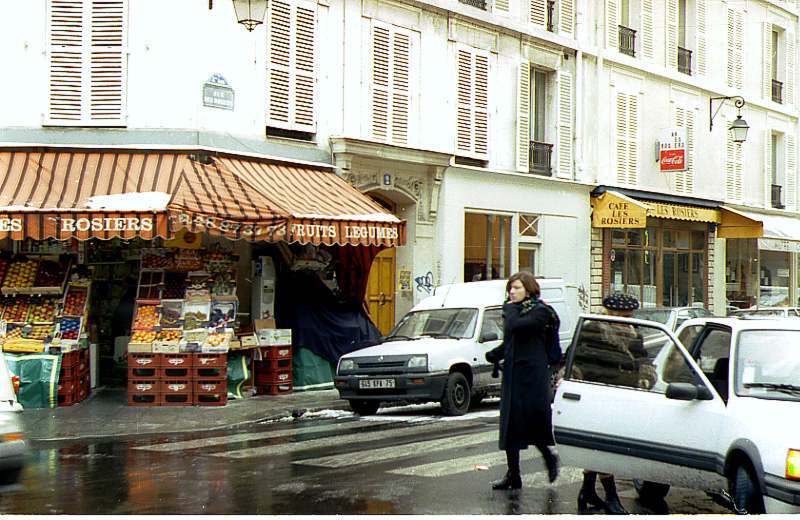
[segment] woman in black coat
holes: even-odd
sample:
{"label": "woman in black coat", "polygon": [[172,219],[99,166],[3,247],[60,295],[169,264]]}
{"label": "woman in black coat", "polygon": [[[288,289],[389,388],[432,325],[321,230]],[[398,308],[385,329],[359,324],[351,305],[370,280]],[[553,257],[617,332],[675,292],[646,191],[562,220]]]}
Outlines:
{"label": "woman in black coat", "polygon": [[555,452],[552,426],[551,395],[544,331],[549,315],[545,307],[539,303],[540,289],[533,275],[525,271],[514,274],[509,278],[506,288],[509,300],[503,307],[504,327],[504,336],[502,345],[486,353],[486,359],[494,364],[505,359],[502,379],[499,438],[499,449],[506,451],[508,471],[503,479],[492,484],[493,489],[519,489],[522,485],[519,460],[520,450],[534,444],[542,454],[547,466],[550,483],[555,481],[558,474],[558,459]]}

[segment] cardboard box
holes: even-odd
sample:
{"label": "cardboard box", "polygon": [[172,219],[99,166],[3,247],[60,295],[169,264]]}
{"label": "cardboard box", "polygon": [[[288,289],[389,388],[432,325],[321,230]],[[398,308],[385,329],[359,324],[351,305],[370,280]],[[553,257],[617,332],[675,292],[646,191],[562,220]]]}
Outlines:
{"label": "cardboard box", "polygon": [[241,341],[238,339],[234,339],[230,341],[229,346],[229,350],[240,350],[242,347]]}
{"label": "cardboard box", "polygon": [[147,343],[129,342],[127,348],[128,353],[153,353],[153,343]]}
{"label": "cardboard box", "polygon": [[152,353],[180,353],[180,346],[179,342],[175,341],[158,341],[152,343]]}
{"label": "cardboard box", "polygon": [[248,334],[239,336],[239,340],[243,348],[249,348],[258,346],[258,340],[255,334]]}
{"label": "cardboard box", "polygon": [[286,346],[292,344],[292,333],[291,329],[262,329],[257,332],[259,346]]}
{"label": "cardboard box", "polygon": [[255,319],[254,322],[254,329],[258,331],[262,329],[276,329],[276,324],[274,319]]}

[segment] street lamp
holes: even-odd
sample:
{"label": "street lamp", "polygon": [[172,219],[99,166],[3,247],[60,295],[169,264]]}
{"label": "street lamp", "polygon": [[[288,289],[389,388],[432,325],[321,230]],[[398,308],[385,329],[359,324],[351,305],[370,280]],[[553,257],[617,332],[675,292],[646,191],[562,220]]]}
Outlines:
{"label": "street lamp", "polygon": [[[710,121],[709,130],[713,130],[713,120],[714,118],[727,100],[732,100],[736,108],[738,109],[737,118],[728,129],[732,136],[733,141],[737,143],[745,142],[749,128],[747,123],[741,116],[741,109],[745,104],[745,100],[740,96],[733,96],[731,97],[714,97],[709,99],[709,111]],[[713,110],[713,101],[722,101],[718,106],[715,112]]]}
{"label": "street lamp", "polygon": [[234,7],[238,23],[242,24],[246,27],[248,31],[252,31],[256,26],[263,23],[264,18],[267,8],[267,0],[233,0]]}

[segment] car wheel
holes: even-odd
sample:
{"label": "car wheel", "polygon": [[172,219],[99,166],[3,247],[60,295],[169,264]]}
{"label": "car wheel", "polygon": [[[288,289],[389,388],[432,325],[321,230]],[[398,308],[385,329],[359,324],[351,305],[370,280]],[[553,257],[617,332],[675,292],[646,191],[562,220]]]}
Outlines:
{"label": "car wheel", "polygon": [[5,470],[0,473],[0,485],[11,485],[17,483],[22,472],[22,468],[12,468],[14,469]]}
{"label": "car wheel", "polygon": [[633,483],[639,497],[642,501],[655,501],[664,500],[670,489],[670,485],[634,479]]}
{"label": "car wheel", "polygon": [[380,406],[380,402],[376,400],[359,400],[353,399],[349,400],[349,404],[352,411],[358,415],[362,416],[366,416],[373,415],[377,412]]}
{"label": "car wheel", "polygon": [[469,384],[465,376],[459,372],[453,372],[449,375],[441,402],[441,404],[444,415],[453,416],[463,415],[468,411],[470,404],[470,389]]}
{"label": "car wheel", "polygon": [[733,475],[733,480],[730,484],[735,507],[738,513],[749,514],[759,514],[764,512],[764,505],[762,496],[756,479],[751,468],[747,465],[740,465],[736,469]]}

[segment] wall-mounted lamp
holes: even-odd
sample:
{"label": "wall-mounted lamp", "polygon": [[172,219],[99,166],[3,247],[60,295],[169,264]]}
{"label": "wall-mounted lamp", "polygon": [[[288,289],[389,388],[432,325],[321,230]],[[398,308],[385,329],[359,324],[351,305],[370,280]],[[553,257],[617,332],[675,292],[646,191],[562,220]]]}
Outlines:
{"label": "wall-mounted lamp", "polygon": [[234,7],[238,23],[244,25],[248,31],[252,31],[257,25],[262,24],[264,19],[267,8],[267,0],[233,0]]}
{"label": "wall-mounted lamp", "polygon": [[[713,130],[713,120],[724,104],[726,100],[732,100],[736,108],[738,109],[737,118],[728,129],[731,133],[733,141],[737,143],[745,142],[749,128],[747,123],[741,116],[741,109],[745,104],[745,100],[740,96],[733,96],[731,97],[713,97],[709,99],[709,114],[710,118],[709,131]],[[718,106],[715,112],[713,110],[713,101],[722,101]]]}

